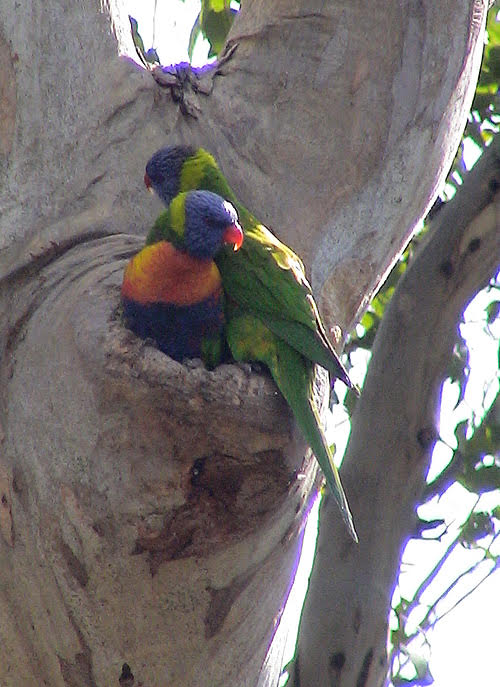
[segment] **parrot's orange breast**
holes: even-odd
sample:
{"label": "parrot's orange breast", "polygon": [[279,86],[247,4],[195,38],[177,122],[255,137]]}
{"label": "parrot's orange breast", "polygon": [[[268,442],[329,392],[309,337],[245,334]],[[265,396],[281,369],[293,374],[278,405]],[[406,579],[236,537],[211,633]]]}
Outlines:
{"label": "parrot's orange breast", "polygon": [[221,288],[220,274],[213,260],[204,260],[192,257],[186,253],[177,249],[170,242],[162,241],[144,248],[130,260],[125,270],[122,288],[122,296],[142,304],[155,303],[168,303],[181,306],[191,305],[204,300]]}

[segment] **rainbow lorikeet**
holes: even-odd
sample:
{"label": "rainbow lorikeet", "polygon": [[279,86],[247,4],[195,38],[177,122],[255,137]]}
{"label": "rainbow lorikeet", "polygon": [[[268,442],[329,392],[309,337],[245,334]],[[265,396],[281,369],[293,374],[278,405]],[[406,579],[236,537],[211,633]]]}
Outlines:
{"label": "rainbow lorikeet", "polygon": [[[357,539],[349,508],[332,455],[325,438],[313,396],[314,367],[316,363],[327,369],[333,377],[339,378],[350,388],[356,390],[328,338],[300,259],[291,249],[281,242],[244,207],[239,203],[212,155],[202,148],[187,146],[171,146],[156,152],[146,165],[145,184],[154,189],[167,206],[177,194],[196,188],[206,189],[219,194],[236,207],[244,232],[245,240],[237,254],[224,247],[214,256],[227,298],[226,315],[226,337],[233,357],[239,361],[260,361],[267,365],[277,385],[293,411],[296,420],[319,463],[352,537]],[[148,245],[170,237],[166,214],[162,212],[147,237]]]}
{"label": "rainbow lorikeet", "polygon": [[224,313],[223,292],[220,274],[213,257],[225,243],[233,243],[235,250],[241,246],[243,235],[234,207],[216,194],[206,191],[193,191],[177,195],[168,210],[166,219],[171,233],[170,241],[163,240],[144,248],[130,260],[125,269],[121,292],[123,315],[127,326],[140,337],[154,339],[160,350],[178,361],[188,358],[201,357],[209,369],[220,363],[224,345]]}

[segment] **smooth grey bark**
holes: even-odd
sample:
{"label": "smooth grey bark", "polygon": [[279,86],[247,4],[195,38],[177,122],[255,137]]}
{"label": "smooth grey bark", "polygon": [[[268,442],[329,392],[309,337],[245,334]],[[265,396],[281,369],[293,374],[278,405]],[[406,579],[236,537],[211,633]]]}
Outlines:
{"label": "smooth grey bark", "polygon": [[[0,637],[6,661],[0,662],[0,681],[6,685],[117,685],[123,661],[129,664],[138,684],[248,685],[253,687],[288,590],[300,546],[302,525],[315,482],[315,467],[294,431],[290,416],[268,377],[230,366],[212,372],[174,364],[124,330],[117,315],[118,291],[124,263],[139,244],[161,205],[143,195],[143,164],[154,150],[167,142],[190,141],[212,149],[242,201],[305,257],[329,326],[348,327],[370,298],[433,197],[454,152],[472,95],[479,63],[486,2],[376,2],[352,4],[313,1],[245,2],[230,35],[238,50],[214,80],[211,95],[189,93],[198,110],[197,118],[184,115],[166,90],[130,60],[119,59],[109,18],[97,1],[67,2],[5,0],[0,7],[0,85],[3,96],[0,132],[0,308],[1,384]],[[269,665],[262,684],[275,684],[278,667]]]}
{"label": "smooth grey bark", "polygon": [[382,687],[387,671],[387,621],[393,589],[396,582],[402,548],[416,526],[416,507],[420,503],[432,451],[439,434],[439,414],[441,385],[446,376],[459,322],[466,305],[500,268],[500,140],[498,136],[471,172],[452,201],[442,207],[432,224],[429,235],[399,283],[378,330],[362,395],[353,414],[351,436],[346,452],[342,473],[356,518],[360,540],[360,546],[345,546],[337,524],[334,504],[328,499],[322,509],[315,564],[302,618],[295,687],[319,685]]}

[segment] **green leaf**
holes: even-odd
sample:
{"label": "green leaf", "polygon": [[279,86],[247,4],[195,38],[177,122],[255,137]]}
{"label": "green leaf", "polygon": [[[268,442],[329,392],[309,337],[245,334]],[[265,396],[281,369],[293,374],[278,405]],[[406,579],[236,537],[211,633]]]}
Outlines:
{"label": "green leaf", "polygon": [[457,446],[457,451],[462,452],[466,443],[466,435],[469,425],[468,419],[463,421],[459,422],[455,428],[454,434],[457,440],[458,448]]}
{"label": "green leaf", "polygon": [[457,383],[459,387],[459,395],[455,404],[455,408],[463,401],[467,385],[469,374],[469,351],[464,339],[458,334],[451,358],[449,360],[447,371],[449,378],[453,383]]}
{"label": "green leaf", "polygon": [[[497,455],[500,444],[500,397],[498,393],[490,407],[482,419],[480,425],[475,428],[472,435],[469,439],[465,439],[465,434],[462,427],[463,423],[458,424],[455,433],[459,442],[459,449],[467,466],[472,470],[482,459],[486,455]],[[482,470],[487,469],[484,466]]]}
{"label": "green leaf", "polygon": [[221,12],[225,10],[227,5],[228,8],[230,3],[225,0],[209,0],[205,4],[209,6],[210,9],[214,12]]}
{"label": "green leaf", "polygon": [[420,653],[410,650],[406,647],[401,647],[402,652],[412,663],[415,673],[415,677],[410,679],[402,677],[398,674],[392,678],[392,684],[396,687],[401,687],[406,684],[409,687],[426,687],[433,684],[434,680],[430,670],[428,660]]}
{"label": "green leaf", "polygon": [[446,524],[444,519],[440,518],[436,518],[431,520],[425,520],[418,518],[416,526],[416,533],[420,539],[422,538],[422,534],[430,530],[434,530],[440,527],[446,528]]}
{"label": "green leaf", "polygon": [[129,14],[129,20],[131,28],[131,33],[134,44],[136,51],[141,59],[141,61],[144,61],[145,49],[143,41],[138,29],[138,23],[136,19]]}
{"label": "green leaf", "polygon": [[129,14],[129,20],[131,28],[131,34],[137,54],[144,66],[151,64],[160,64],[160,59],[155,49],[151,48],[146,51],[145,48],[144,43],[138,29],[138,23],[136,19]]}
{"label": "green leaf", "polygon": [[363,316],[360,323],[365,330],[367,331],[374,327],[378,325],[380,321],[380,317],[376,316],[374,312],[367,310]]}
{"label": "green leaf", "polygon": [[482,129],[481,132],[481,136],[484,144],[486,145],[490,143],[493,138],[495,134],[491,131],[486,129]]}
{"label": "green leaf", "polygon": [[347,411],[349,416],[351,417],[354,411],[358,398],[356,394],[352,389],[348,389],[348,390],[344,399],[344,405]]}
{"label": "green leaf", "polygon": [[496,491],[500,489],[500,467],[494,465],[481,467],[474,470],[469,471],[464,475],[458,478],[459,483],[469,491],[476,494],[481,494]]}
{"label": "green leaf", "polygon": [[194,47],[199,36],[202,32],[201,21],[201,11],[197,16],[192,28],[189,39],[188,48],[188,55],[190,60],[194,59],[193,58]]}
{"label": "green leaf", "polygon": [[463,526],[460,536],[460,542],[467,548],[475,548],[479,539],[483,538],[490,535],[495,531],[489,514],[485,512],[476,512],[471,514],[471,515]]}
{"label": "green leaf", "polygon": [[500,303],[499,299],[494,301],[490,302],[486,308],[487,324],[490,325],[499,317],[500,311]]}
{"label": "green leaf", "polygon": [[211,8],[205,7],[211,3],[209,2],[202,3],[201,20],[201,25],[203,34],[210,44],[209,58],[215,56],[222,50],[234,19],[235,12],[230,9],[229,6],[225,7],[220,11],[215,11]]}
{"label": "green leaf", "polygon": [[493,11],[488,14],[486,29],[488,34],[488,46],[494,45],[498,45],[500,42],[500,22],[496,19],[498,8],[491,7]]}

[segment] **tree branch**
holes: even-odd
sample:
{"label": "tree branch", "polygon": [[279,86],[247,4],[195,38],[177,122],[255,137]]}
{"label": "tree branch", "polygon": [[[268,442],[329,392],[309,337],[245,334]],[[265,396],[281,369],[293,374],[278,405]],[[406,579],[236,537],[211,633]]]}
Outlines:
{"label": "tree branch", "polygon": [[[338,686],[355,684],[364,670],[366,687],[380,684],[387,668],[386,649],[387,617],[402,548],[414,527],[415,509],[420,500],[432,450],[438,436],[437,421],[441,385],[455,338],[457,323],[466,305],[479,289],[486,285],[498,266],[500,251],[499,211],[500,167],[500,140],[498,136],[466,179],[460,191],[437,215],[427,239],[400,282],[378,330],[362,395],[356,407],[342,475],[352,506],[360,537],[359,547],[347,545],[332,505],[327,500],[321,516],[316,563],[304,611],[299,648],[301,687],[329,683],[336,677]],[[330,659],[341,654],[345,659],[341,668]],[[367,647],[372,647],[367,669]]]}

